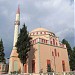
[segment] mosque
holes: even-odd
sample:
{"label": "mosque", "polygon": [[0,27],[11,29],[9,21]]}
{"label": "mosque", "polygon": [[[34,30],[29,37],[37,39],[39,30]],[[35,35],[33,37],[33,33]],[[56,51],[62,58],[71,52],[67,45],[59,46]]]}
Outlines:
{"label": "mosque", "polygon": [[[69,61],[68,56],[66,45],[61,43],[59,40],[59,38],[52,32],[44,28],[37,28],[33,30],[28,34],[32,37],[32,39],[31,44],[32,42],[31,50],[29,52],[29,57],[25,65],[24,66],[23,71],[24,69],[24,73],[37,73],[41,72],[46,73],[47,71],[47,65],[50,65],[52,70],[52,71],[57,72],[62,72],[66,71],[64,72],[70,71]],[[17,10],[15,23],[14,36],[13,49],[12,49],[9,61],[9,73],[16,71],[21,72],[21,63],[18,57],[17,51],[17,47],[16,49],[15,44],[16,44],[19,32],[20,18],[20,9],[18,6],[18,10]]]}

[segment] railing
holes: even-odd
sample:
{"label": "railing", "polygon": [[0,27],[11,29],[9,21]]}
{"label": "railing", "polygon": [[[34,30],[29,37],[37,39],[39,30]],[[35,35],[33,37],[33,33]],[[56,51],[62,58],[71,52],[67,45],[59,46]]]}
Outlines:
{"label": "railing", "polygon": [[17,74],[0,74],[1,75],[75,75],[75,71],[73,72],[61,72],[53,73],[55,72],[45,73],[29,73]]}

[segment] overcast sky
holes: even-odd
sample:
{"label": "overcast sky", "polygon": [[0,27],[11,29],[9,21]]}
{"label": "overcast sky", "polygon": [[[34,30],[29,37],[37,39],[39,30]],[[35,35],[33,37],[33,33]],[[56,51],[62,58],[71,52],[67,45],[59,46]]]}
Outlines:
{"label": "overcast sky", "polygon": [[64,37],[67,41],[68,40],[72,47],[74,46],[74,37],[75,39],[74,32],[74,1],[72,0],[0,0],[0,38],[2,38],[4,45],[4,46],[6,57],[9,57],[13,46],[14,29],[14,24],[16,12],[18,5],[19,3],[20,5],[21,14],[20,12],[21,22],[20,29],[24,23],[24,21],[28,29],[28,31],[30,31],[36,28],[41,27],[48,29],[50,31],[55,33],[60,39],[60,42]]}

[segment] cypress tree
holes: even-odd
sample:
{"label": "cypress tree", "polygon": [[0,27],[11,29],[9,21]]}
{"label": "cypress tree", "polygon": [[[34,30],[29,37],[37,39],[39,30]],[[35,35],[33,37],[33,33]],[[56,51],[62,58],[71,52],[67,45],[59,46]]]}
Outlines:
{"label": "cypress tree", "polygon": [[27,30],[27,28],[24,23],[22,30],[21,28],[20,31],[20,32],[17,43],[16,44],[18,56],[19,57],[21,62],[23,65],[23,67],[26,62],[28,57],[28,52],[30,51],[31,41],[30,43],[31,37],[30,38],[29,34]]}
{"label": "cypress tree", "polygon": [[73,52],[71,47],[68,41],[64,39],[62,41],[63,44],[66,44],[67,49],[69,58],[70,68],[71,70],[72,68],[73,64],[72,66],[73,61],[72,60],[73,56]]}
{"label": "cypress tree", "polygon": [[0,62],[5,63],[5,57],[4,59],[5,56],[3,44],[3,42],[1,38],[0,45]]}
{"label": "cypress tree", "polygon": [[66,44],[67,49],[69,58],[69,61],[72,53],[72,49],[68,41],[64,39],[62,41],[63,44]]}
{"label": "cypress tree", "polygon": [[70,67],[72,71],[75,70],[75,48],[74,46],[71,57],[70,58]]}

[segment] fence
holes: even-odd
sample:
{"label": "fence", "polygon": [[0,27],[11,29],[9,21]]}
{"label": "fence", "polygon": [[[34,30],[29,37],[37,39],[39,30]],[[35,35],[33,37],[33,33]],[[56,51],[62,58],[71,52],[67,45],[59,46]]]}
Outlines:
{"label": "fence", "polygon": [[57,73],[51,72],[49,73],[29,73],[17,74],[0,74],[1,75],[75,75],[75,72],[59,72]]}

